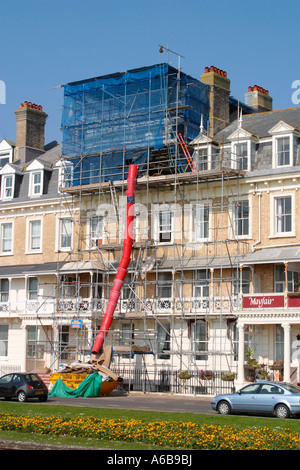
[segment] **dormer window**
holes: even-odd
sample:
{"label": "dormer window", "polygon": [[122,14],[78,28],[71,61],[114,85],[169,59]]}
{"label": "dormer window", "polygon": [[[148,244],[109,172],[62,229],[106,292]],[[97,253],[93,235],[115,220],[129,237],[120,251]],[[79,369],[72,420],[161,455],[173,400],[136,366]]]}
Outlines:
{"label": "dormer window", "polygon": [[42,182],[42,171],[38,171],[36,172],[32,172],[30,176],[30,184],[29,195],[32,196],[37,196],[42,194],[43,187]]}
{"label": "dormer window", "polygon": [[279,121],[269,132],[272,136],[272,152],[273,168],[277,168],[293,166],[295,163],[295,159],[296,155],[294,149],[295,151],[296,140],[300,134],[300,131],[293,126],[283,121]]}
{"label": "dormer window", "polygon": [[10,153],[8,152],[4,152],[0,153],[0,166],[1,168],[7,163],[10,161]]}
{"label": "dormer window", "polygon": [[14,192],[14,175],[6,175],[2,177],[2,197],[1,195],[2,200],[8,200],[13,198]]}
{"label": "dormer window", "polygon": [[55,166],[59,169],[58,184],[59,188],[62,187],[70,187],[72,186],[73,178],[73,165],[70,161],[64,160],[59,160],[56,164]]}
{"label": "dormer window", "polygon": [[9,141],[5,139],[3,139],[0,143],[0,168],[3,168],[7,163],[11,163],[13,161],[13,157],[15,145],[14,143]]}
{"label": "dormer window", "polygon": [[251,171],[251,156],[253,155],[255,142],[257,142],[257,136],[251,132],[247,130],[242,127],[238,127],[228,138],[229,141],[231,141],[231,167],[243,171]]}
{"label": "dormer window", "polygon": [[1,182],[1,201],[12,200],[16,195],[16,189],[15,191],[16,181],[22,176],[22,172],[17,166],[10,163],[8,163],[0,170]]}
{"label": "dormer window", "polygon": [[284,137],[276,139],[277,147],[277,166],[289,166],[290,164],[290,141],[289,137]]}
{"label": "dormer window", "polygon": [[217,161],[219,157],[219,151],[218,142],[213,139],[204,133],[200,132],[199,136],[194,139],[190,144],[193,147],[194,151],[192,155],[193,162],[198,172],[199,171],[203,171],[210,170],[217,166]]}
{"label": "dormer window", "polygon": [[235,145],[236,161],[237,170],[238,169],[247,171],[248,169],[248,144],[246,143],[240,143]]}
{"label": "dormer window", "polygon": [[37,197],[43,195],[44,191],[44,179],[47,179],[44,172],[51,172],[52,168],[45,162],[44,162],[38,158],[33,161],[33,162],[29,164],[25,171],[29,173],[29,197]]}

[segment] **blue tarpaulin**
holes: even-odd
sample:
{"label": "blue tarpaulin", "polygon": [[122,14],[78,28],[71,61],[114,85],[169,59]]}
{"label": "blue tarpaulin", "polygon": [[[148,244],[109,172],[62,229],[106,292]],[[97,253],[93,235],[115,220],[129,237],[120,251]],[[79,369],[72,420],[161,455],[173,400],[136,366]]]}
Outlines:
{"label": "blue tarpaulin", "polygon": [[80,157],[74,164],[78,170],[74,175],[72,185],[88,184],[100,179],[124,179],[123,169],[128,167],[128,161],[135,158],[142,159],[141,164],[145,161],[141,155],[134,157],[133,153],[148,149],[163,149],[167,132],[169,138],[174,138],[174,110],[179,111],[181,125],[185,127],[184,134],[188,142],[197,136],[202,114],[205,125],[208,120],[208,86],[181,72],[178,81],[178,71],[167,63],[66,84],[64,88],[64,103],[62,117],[63,147],[63,155],[73,158]]}

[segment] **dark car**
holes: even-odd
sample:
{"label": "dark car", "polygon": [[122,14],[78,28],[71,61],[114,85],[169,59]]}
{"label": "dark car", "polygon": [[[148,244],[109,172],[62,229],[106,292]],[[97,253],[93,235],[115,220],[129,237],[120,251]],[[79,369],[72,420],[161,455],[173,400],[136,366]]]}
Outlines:
{"label": "dark car", "polygon": [[2,376],[0,379],[0,397],[4,397],[7,401],[13,398],[17,398],[19,402],[25,402],[29,398],[37,398],[41,401],[46,401],[48,397],[48,390],[46,386],[42,380],[37,374],[33,373],[13,373]]}
{"label": "dark car", "polygon": [[213,400],[211,404],[213,409],[223,415],[233,413],[267,414],[275,416],[278,418],[286,418],[295,416],[300,414],[300,388],[292,384],[281,382],[262,382],[251,383],[235,393],[229,394],[217,395]]}

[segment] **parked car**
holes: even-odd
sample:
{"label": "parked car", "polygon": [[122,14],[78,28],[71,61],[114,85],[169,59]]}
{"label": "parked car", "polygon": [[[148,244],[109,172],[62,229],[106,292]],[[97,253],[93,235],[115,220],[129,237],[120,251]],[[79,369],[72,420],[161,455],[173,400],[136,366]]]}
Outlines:
{"label": "parked car", "polygon": [[42,380],[37,374],[33,373],[13,373],[2,376],[0,379],[0,397],[4,397],[7,401],[13,398],[17,398],[19,402],[25,402],[29,398],[37,398],[41,401],[46,401],[48,397],[48,390],[46,386]]}
{"label": "parked car", "polygon": [[238,391],[230,394],[224,394],[215,396],[211,403],[212,408],[223,415],[238,413],[253,414],[267,414],[275,416],[278,418],[286,418],[295,416],[300,414],[300,387],[293,384],[281,382],[268,382],[262,381],[252,383],[244,387]]}

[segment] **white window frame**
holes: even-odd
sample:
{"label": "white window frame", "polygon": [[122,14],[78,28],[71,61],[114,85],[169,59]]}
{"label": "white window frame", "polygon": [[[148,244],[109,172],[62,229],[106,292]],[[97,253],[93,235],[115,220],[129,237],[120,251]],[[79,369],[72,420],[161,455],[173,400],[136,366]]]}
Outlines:
{"label": "white window frame", "polygon": [[[0,281],[0,303],[7,303],[9,302],[10,288],[10,279],[8,278],[1,278]],[[7,281],[7,290],[4,289],[4,282]]]}
{"label": "white window frame", "polygon": [[[237,199],[233,199],[230,201],[229,216],[230,220],[229,221],[229,228],[228,230],[229,234],[229,238],[234,239],[251,239],[252,237],[252,199],[247,197],[241,197]],[[249,209],[248,218],[248,234],[243,234],[239,235],[236,230],[236,208],[239,203],[244,203],[247,202],[248,204],[248,211]]]}
{"label": "white window frame", "polygon": [[[74,226],[73,220],[72,218],[65,216],[67,217],[59,217],[57,220],[57,236],[56,249],[59,251],[71,251],[73,248],[73,224]],[[63,247],[61,242],[62,240],[62,222],[66,220],[70,220],[71,222],[71,235],[70,233],[71,241],[70,246],[64,247]]]}
{"label": "white window frame", "polygon": [[[250,150],[251,150],[251,146],[248,144],[252,144],[248,141],[243,141],[235,143],[234,144],[234,152],[236,163],[236,169],[243,171],[248,171],[249,167],[249,156],[251,155]],[[241,146],[246,146],[246,156],[241,157],[244,159],[246,159],[247,163],[246,162],[246,167],[241,168],[239,164],[241,159],[242,158],[238,156],[238,147],[240,147]]]}
{"label": "white window frame", "polygon": [[73,178],[74,170],[73,164],[69,161],[61,161],[57,162],[55,166],[58,168],[58,188],[60,193],[60,187],[68,187],[72,186],[73,182]]}
{"label": "white window frame", "polygon": [[[41,218],[29,218],[31,219],[27,219],[27,235],[26,248],[27,246],[26,252],[27,254],[38,253],[42,253],[43,243],[43,219]],[[33,236],[32,231],[32,227],[34,222],[40,222],[40,231],[39,236],[40,244],[39,248],[33,248],[32,243]]]}
{"label": "white window frame", "polygon": [[[205,299],[209,298],[209,271],[206,269],[198,269],[193,271],[193,298],[205,298]],[[207,292],[207,295],[205,295],[205,292]]]}
{"label": "white window frame", "polygon": [[[274,134],[272,130],[270,133],[272,134],[272,168],[286,168],[294,166],[295,154],[295,150],[297,142],[297,137],[299,137],[299,133],[294,128],[293,130],[285,129],[285,132],[283,129],[276,132],[275,130]],[[289,163],[284,165],[278,165],[278,141],[283,138],[289,138]]]}
{"label": "white window frame", "polygon": [[[11,255],[13,254],[14,234],[14,222],[9,220],[5,221],[2,221],[0,224],[0,255],[3,256]],[[11,247],[10,251],[4,251],[3,248],[3,229],[4,225],[11,225]]]}
{"label": "white window frame", "polygon": [[216,156],[220,157],[219,156],[220,152],[220,147],[217,146],[211,143],[199,145],[195,149],[192,156],[193,162],[198,172],[199,171],[205,171],[210,170],[218,165],[218,157],[216,160]]}
{"label": "white window frame", "polygon": [[[1,328],[0,335],[0,342],[1,344],[0,349],[0,357],[5,358],[9,357],[8,356],[8,345],[9,329],[9,325],[7,324],[1,324],[0,327]],[[1,354],[3,352],[5,352],[5,354]]]}
{"label": "white window frame", "polygon": [[[212,227],[211,226],[212,221],[211,218],[212,214],[211,213],[211,201],[207,201],[204,203],[196,203],[193,207],[193,215],[194,225],[193,223],[194,231],[194,237],[193,237],[195,241],[199,241],[210,240],[211,238]],[[205,236],[205,224],[207,224],[207,236]],[[208,215],[206,218],[205,213],[208,210]]]}
{"label": "white window frame", "polygon": [[[44,171],[42,170],[34,170],[30,172],[29,192],[29,196],[32,197],[37,197],[43,194],[43,183]],[[39,183],[35,183],[34,181],[35,175],[39,175],[40,177],[40,181]],[[39,188],[38,192],[35,192],[35,188],[37,188],[38,186]]]}
{"label": "white window frame", "polygon": [[[173,207],[166,203],[161,204],[156,204],[152,205],[152,213],[153,217],[151,221],[152,226],[151,231],[153,238],[156,244],[165,245],[173,244],[174,240],[175,216]],[[161,214],[166,213],[170,214],[170,231],[164,230],[161,224]],[[170,239],[163,240],[163,235],[168,233],[170,234]]]}
{"label": "white window frame", "polygon": [[[1,199],[4,200],[9,200],[13,199],[14,195],[15,177],[15,175],[13,174],[7,174],[2,176],[2,182]],[[11,179],[11,184],[9,187],[7,184],[8,179]],[[7,190],[10,190],[10,195],[7,195]]]}
{"label": "white window frame", "polygon": [[[294,237],[295,235],[295,222],[296,218],[295,209],[295,192],[282,192],[278,193],[272,194],[270,198],[270,230],[271,230],[269,238],[273,238]],[[283,232],[277,230],[277,201],[280,199],[284,199],[289,197],[291,200],[291,230]]]}
{"label": "white window frame", "polygon": [[[39,280],[37,276],[29,276],[27,279],[27,300],[30,301],[36,301],[38,300],[39,288]],[[37,288],[36,290],[30,289],[30,285],[31,283],[35,278],[37,281]],[[36,291],[36,296],[32,297],[32,293],[35,293]]]}
{"label": "white window frame", "polygon": [[[105,216],[99,215],[94,215],[96,214],[89,216],[89,222],[88,241],[88,245],[91,249],[95,249],[98,245],[103,243],[105,239]],[[98,221],[97,225],[101,223],[102,227],[100,227],[100,230],[97,234],[93,229],[93,221],[94,219],[98,219]]]}

